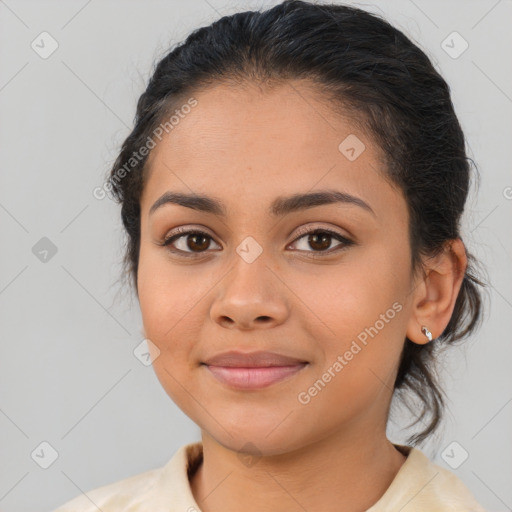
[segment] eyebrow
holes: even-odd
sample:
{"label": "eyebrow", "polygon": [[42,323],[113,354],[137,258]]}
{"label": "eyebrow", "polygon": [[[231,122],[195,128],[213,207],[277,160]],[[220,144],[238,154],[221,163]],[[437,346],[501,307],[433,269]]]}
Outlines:
{"label": "eyebrow", "polygon": [[[291,213],[318,206],[339,203],[358,206],[376,216],[370,205],[360,198],[353,195],[335,190],[325,190],[319,192],[300,194],[296,194],[286,197],[279,197],[275,199],[269,208],[268,213],[274,217],[281,217]],[[149,216],[158,209],[167,204],[174,204],[222,217],[227,217],[227,211],[225,206],[219,199],[204,195],[180,193],[167,191],[150,207]]]}

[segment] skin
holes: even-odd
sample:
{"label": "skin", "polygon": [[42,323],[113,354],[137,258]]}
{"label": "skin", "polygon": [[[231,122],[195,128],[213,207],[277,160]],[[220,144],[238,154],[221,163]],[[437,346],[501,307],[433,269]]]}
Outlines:
{"label": "skin", "polygon": [[[191,479],[192,492],[203,512],[276,510],[287,512],[309,510],[366,510],[382,496],[406,459],[387,438],[385,430],[394,381],[405,336],[419,344],[428,342],[420,327],[426,324],[435,338],[441,334],[450,319],[467,263],[462,241],[452,241],[450,250],[425,262],[425,274],[411,272],[407,206],[403,194],[385,179],[381,149],[348,116],[336,115],[315,91],[302,82],[291,82],[269,89],[218,85],[194,94],[199,104],[155,147],[148,160],[149,175],[141,199],[141,237],[138,288],[145,335],[153,344],[154,369],[167,394],[201,429],[205,461]],[[216,380],[200,361],[229,349],[274,351],[310,362],[296,375],[261,390],[234,390]],[[338,203],[318,206],[278,218],[271,217],[266,209],[278,197],[333,188],[359,197],[370,205],[375,215],[358,206]],[[306,405],[299,402],[298,393],[308,390],[349,347],[354,339],[397,302],[403,307]],[[226,218],[169,203],[149,215],[150,206],[166,191],[205,194],[219,198],[227,208]],[[298,228],[330,228],[356,243],[345,246],[334,237],[323,253]],[[173,244],[193,257],[182,257],[159,244],[179,227],[204,230],[212,239],[194,241],[185,235]],[[355,161],[349,161],[337,147],[350,134],[355,134],[367,147]],[[242,258],[235,249],[250,235],[263,251],[251,264]]]}

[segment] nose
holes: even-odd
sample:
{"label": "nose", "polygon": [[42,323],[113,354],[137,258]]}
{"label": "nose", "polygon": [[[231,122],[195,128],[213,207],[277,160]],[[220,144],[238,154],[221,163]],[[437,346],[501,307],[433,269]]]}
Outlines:
{"label": "nose", "polygon": [[218,290],[211,307],[210,314],[213,321],[226,328],[245,330],[268,328],[274,327],[283,323],[289,315],[289,305],[286,295],[286,288],[273,270],[268,267],[264,258],[261,257],[249,264],[241,258],[235,262],[233,268],[218,285]]}

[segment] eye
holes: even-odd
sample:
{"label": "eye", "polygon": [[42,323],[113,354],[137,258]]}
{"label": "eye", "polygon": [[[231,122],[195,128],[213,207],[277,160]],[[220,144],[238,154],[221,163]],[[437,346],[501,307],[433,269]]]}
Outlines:
{"label": "eye", "polygon": [[[302,235],[289,245],[298,244],[304,238],[303,246],[306,248],[298,249],[301,252],[309,252],[316,257],[346,249],[349,246],[355,243],[334,230],[322,228],[311,228],[308,230],[302,230],[298,232]],[[199,230],[193,230],[179,229],[177,234],[175,233],[167,237],[160,245],[168,247],[170,252],[187,257],[201,254],[207,251],[210,247],[213,238],[206,232]],[[339,241],[338,245],[334,246],[334,250],[330,250],[333,239]],[[308,246],[314,250],[308,250]],[[216,244],[219,249],[220,245]]]}
{"label": "eye", "polygon": [[162,246],[171,246],[170,251],[174,253],[182,253],[187,256],[196,254],[200,254],[210,247],[210,242],[214,240],[208,233],[198,230],[179,230],[179,234],[175,234],[168,237],[163,241]]}
{"label": "eye", "polygon": [[[300,245],[300,240],[305,239],[302,243],[304,249],[298,249],[301,251],[316,253],[315,256],[321,256],[323,252],[329,254],[345,249],[349,246],[355,243],[334,230],[322,228],[314,228],[302,232],[300,237],[295,240],[292,244]],[[333,239],[340,242],[338,245],[334,246],[334,250],[330,250]],[[308,247],[315,249],[312,251],[308,250]]]}

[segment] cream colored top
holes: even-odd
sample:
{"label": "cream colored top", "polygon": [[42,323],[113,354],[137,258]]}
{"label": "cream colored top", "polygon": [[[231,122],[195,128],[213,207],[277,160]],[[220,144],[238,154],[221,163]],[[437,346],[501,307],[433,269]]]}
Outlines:
{"label": "cream colored top", "polygon": [[[200,512],[200,508],[194,499],[191,489],[189,479],[202,461],[202,442],[197,442],[182,446],[166,465],[90,491],[75,498],[53,511],[56,512]],[[417,448],[395,445],[408,456],[389,487],[382,497],[366,512],[464,512],[485,512],[459,478],[446,469],[433,463]]]}

